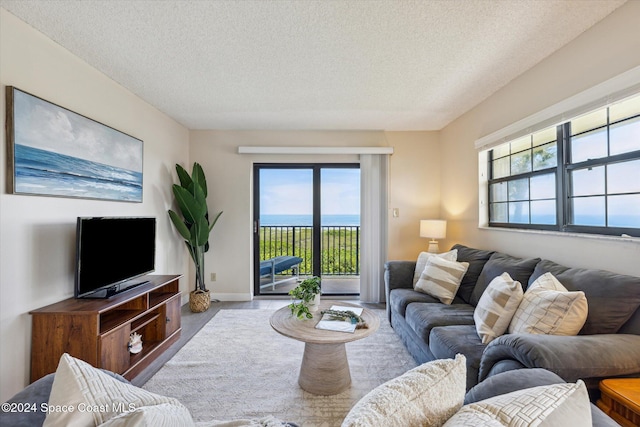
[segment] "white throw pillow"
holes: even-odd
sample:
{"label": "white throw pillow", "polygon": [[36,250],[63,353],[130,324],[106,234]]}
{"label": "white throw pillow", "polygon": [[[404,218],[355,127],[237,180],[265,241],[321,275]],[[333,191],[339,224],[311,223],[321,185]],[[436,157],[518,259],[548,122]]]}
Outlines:
{"label": "white throw pillow", "polygon": [[575,384],[567,383],[529,388],[497,396],[472,404],[466,405],[445,423],[444,427],[489,426],[548,427],[564,426],[581,427],[592,427],[592,421],[590,403],[586,387],[582,381],[578,380]]}
{"label": "white throw pillow", "polygon": [[451,261],[457,261],[457,249],[455,249],[450,251],[443,253],[438,254],[426,252],[421,252],[418,257],[414,273],[413,283],[414,287],[419,279],[426,265],[428,259],[435,256]]}
{"label": "white throw pillow", "polygon": [[400,376],[381,385],[370,392],[355,404],[342,423],[342,427],[375,427],[440,426],[461,408],[464,399],[466,383],[466,358],[459,353],[455,359],[441,359],[428,362],[413,369]]}
{"label": "white throw pillow", "polygon": [[437,298],[444,304],[451,304],[457,292],[461,282],[469,266],[469,263],[463,262],[450,261],[439,257],[430,257],[418,281],[415,286],[415,290],[422,292]]}
{"label": "white throw pillow", "polygon": [[[132,415],[132,425],[153,425],[159,427],[193,427],[194,423],[188,410],[176,399],[158,395],[118,380],[83,361],[64,353],[61,358],[54,379],[48,403],[50,410],[47,414],[43,426],[92,427],[114,420],[112,426],[119,425],[117,418]],[[146,412],[150,416],[151,424],[144,424]]]}
{"label": "white throw pillow", "polygon": [[581,291],[570,292],[549,272],[537,278],[524,294],[523,299],[515,313],[509,327],[509,333],[523,333],[561,335],[570,336],[577,335],[586,321],[588,312],[588,306],[585,294]]}
{"label": "white throw pillow", "polygon": [[483,293],[474,311],[474,320],[477,332],[483,343],[487,344],[507,331],[512,318],[520,303],[523,297],[523,291],[520,282],[512,279],[507,272],[493,279]]}

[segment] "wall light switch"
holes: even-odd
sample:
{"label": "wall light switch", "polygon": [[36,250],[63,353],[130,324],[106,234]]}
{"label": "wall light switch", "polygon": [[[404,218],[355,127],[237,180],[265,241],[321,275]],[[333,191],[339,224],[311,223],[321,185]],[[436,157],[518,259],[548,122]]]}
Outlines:
{"label": "wall light switch", "polygon": [[393,208],[392,213],[393,217],[395,218],[399,217],[399,208]]}
{"label": "wall light switch", "polygon": [[212,281],[212,282],[216,281],[216,273],[211,273],[210,276],[210,281]]}

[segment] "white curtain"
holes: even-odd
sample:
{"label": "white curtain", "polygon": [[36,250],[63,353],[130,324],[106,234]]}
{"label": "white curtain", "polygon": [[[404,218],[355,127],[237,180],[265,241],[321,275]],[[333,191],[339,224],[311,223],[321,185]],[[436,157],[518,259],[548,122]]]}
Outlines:
{"label": "white curtain", "polygon": [[361,178],[361,256],[360,293],[360,301],[376,303],[385,301],[384,278],[384,264],[387,259],[387,234],[388,162],[388,154],[360,154]]}

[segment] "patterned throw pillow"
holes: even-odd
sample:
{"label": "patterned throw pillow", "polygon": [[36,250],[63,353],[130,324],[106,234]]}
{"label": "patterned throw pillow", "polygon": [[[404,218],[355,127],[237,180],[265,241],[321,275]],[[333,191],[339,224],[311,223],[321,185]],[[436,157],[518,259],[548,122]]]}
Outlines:
{"label": "patterned throw pillow", "polygon": [[474,319],[477,332],[483,343],[487,344],[507,331],[512,318],[518,307],[523,297],[523,291],[520,282],[513,280],[509,274],[506,272],[492,280],[482,295],[474,311]]}
{"label": "patterned throw pillow", "polygon": [[457,292],[461,282],[470,264],[466,262],[459,263],[455,261],[451,261],[438,257],[432,257],[427,260],[426,266],[415,286],[415,290],[422,292],[437,298],[444,304],[451,304]]}
{"label": "patterned throw pillow", "polygon": [[49,411],[42,426],[92,426],[110,422],[114,426],[122,416],[146,418],[151,423],[135,425],[153,425],[159,427],[193,427],[194,423],[187,408],[174,398],[161,396],[120,381],[95,368],[84,361],[72,357],[65,353],[61,358],[55,375],[49,400],[49,407],[74,408],[68,411]]}
{"label": "patterned throw pillow", "polygon": [[376,427],[441,426],[462,407],[464,399],[466,383],[466,360],[463,354],[459,354],[453,359],[440,359],[425,363],[375,388],[354,405],[342,423],[342,427]]}
{"label": "patterned throw pillow", "polygon": [[421,252],[418,257],[414,273],[413,282],[414,288],[426,266],[427,261],[432,257],[439,257],[451,261],[457,261],[457,248],[448,252],[438,254],[426,252]]}
{"label": "patterned throw pillow", "polygon": [[576,384],[568,383],[556,384],[529,388],[497,396],[472,404],[466,405],[445,423],[443,427],[494,426],[498,427],[507,426],[557,426],[592,427],[592,420],[590,403],[586,387],[582,381],[578,380]]}
{"label": "patterned throw pillow", "polygon": [[588,312],[588,306],[585,294],[581,291],[570,292],[549,272],[537,278],[527,290],[509,326],[509,333],[520,333],[543,334],[572,336],[577,335],[585,323]]}

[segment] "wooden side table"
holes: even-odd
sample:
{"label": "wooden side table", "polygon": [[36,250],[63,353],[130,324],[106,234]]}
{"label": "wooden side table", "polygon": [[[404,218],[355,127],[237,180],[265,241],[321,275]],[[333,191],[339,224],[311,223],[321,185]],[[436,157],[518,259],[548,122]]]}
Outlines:
{"label": "wooden side table", "polygon": [[601,381],[599,387],[601,391],[601,398],[597,402],[598,407],[609,416],[624,427],[635,427],[640,426],[640,378],[617,378],[615,379],[606,379]]}
{"label": "wooden side table", "polygon": [[323,301],[313,319],[307,320],[301,320],[291,315],[291,309],[286,306],[275,312],[270,319],[270,323],[273,329],[284,336],[300,341],[305,342],[305,347],[298,382],[302,389],[315,395],[335,395],[347,389],[352,384],[346,351],[345,343],[361,339],[374,333],[380,325],[380,321],[376,313],[364,308],[361,316],[368,325],[368,329],[358,329],[353,333],[340,332],[316,329],[315,326],[321,318],[320,311],[328,309],[334,304],[342,306],[358,306],[340,301]]}

